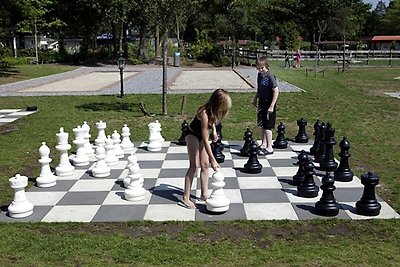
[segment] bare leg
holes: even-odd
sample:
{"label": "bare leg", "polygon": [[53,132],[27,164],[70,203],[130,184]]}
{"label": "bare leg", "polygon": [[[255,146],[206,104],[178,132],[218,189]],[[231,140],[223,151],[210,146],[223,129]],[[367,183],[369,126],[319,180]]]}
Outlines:
{"label": "bare leg", "polygon": [[272,130],[266,130],[266,146],[267,144],[266,149],[270,152],[274,151],[273,150],[272,145]]}
{"label": "bare leg", "polygon": [[201,190],[201,194],[200,199],[205,201],[208,197],[208,178],[209,180],[208,174],[209,158],[207,154],[203,144],[201,142],[200,147],[199,154],[200,158],[200,162],[201,170],[200,174]]}
{"label": "bare leg", "polygon": [[191,190],[192,185],[195,173],[198,167],[199,157],[199,143],[198,138],[192,135],[187,135],[186,138],[187,148],[189,160],[189,167],[185,176],[184,189],[183,197],[182,200],[185,205],[190,208],[195,208],[195,204],[190,200]]}
{"label": "bare leg", "polygon": [[262,128],[261,129],[261,134],[262,138],[261,140],[262,142],[260,146],[262,148],[267,148],[268,144],[267,135],[267,130],[266,130]]}

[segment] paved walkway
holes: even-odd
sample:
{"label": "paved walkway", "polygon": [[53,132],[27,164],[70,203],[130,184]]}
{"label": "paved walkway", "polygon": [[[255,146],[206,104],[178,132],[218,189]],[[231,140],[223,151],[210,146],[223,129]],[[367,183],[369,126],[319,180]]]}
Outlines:
{"label": "paved walkway", "polygon": [[[64,73],[24,81],[0,86],[0,96],[32,96],[65,95],[111,95],[120,93],[120,80],[119,72],[115,66],[107,66],[103,67],[82,67],[76,70]],[[257,75],[256,70],[252,67],[247,67],[243,66],[238,68],[233,71],[229,68],[198,68],[168,67],[167,71],[168,83],[168,93],[202,93],[211,92],[218,88],[223,88],[233,92],[254,92],[255,83]],[[162,66],[141,66],[127,66],[124,72],[124,94],[158,94],[162,92]],[[278,85],[281,92],[298,92],[303,91],[299,88],[286,82],[278,80]]]}

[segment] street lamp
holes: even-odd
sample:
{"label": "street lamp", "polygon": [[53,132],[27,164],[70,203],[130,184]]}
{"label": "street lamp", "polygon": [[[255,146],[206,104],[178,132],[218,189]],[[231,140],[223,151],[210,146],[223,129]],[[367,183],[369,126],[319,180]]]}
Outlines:
{"label": "street lamp", "polygon": [[117,62],[118,68],[120,71],[120,83],[121,81],[120,97],[122,98],[124,93],[123,86],[123,71],[125,67],[125,63],[126,63],[125,59],[122,55],[118,58]]}

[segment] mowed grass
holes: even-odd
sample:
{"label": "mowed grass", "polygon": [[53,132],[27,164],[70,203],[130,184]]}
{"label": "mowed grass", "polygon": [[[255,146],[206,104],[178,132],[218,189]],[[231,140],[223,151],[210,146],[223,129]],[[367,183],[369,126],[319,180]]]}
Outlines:
{"label": "mowed grass", "polygon": [[[188,222],[137,222],[96,224],[66,223],[23,223],[1,224],[3,237],[0,241],[0,264],[4,266],[85,265],[96,266],[108,264],[125,266],[182,265],[190,266],[216,264],[224,266],[265,265],[288,266],[394,266],[400,261],[399,246],[400,235],[399,220],[378,220],[346,221],[333,219],[300,222],[282,221]],[[284,70],[279,62],[271,62],[271,71],[279,78],[294,84],[306,91],[302,93],[281,93],[278,102],[278,121],[286,125],[286,137],[293,138],[298,130],[296,121],[301,118],[308,120],[307,133],[312,138],[312,126],[316,119],[331,123],[336,130],[335,138],[338,144],[344,135],[351,141],[350,166],[358,177],[369,170],[381,176],[377,193],[396,210],[400,211],[400,174],[399,99],[388,97],[383,92],[400,92],[400,80],[393,79],[400,75],[400,68],[366,69],[339,73],[335,70],[327,70],[324,77],[320,74],[306,77],[304,69]],[[171,141],[179,139],[181,123],[192,118],[198,106],[209,98],[209,94],[187,95],[168,95],[168,116],[161,116],[161,95],[128,95],[122,99],[115,96],[11,97],[1,97],[0,108],[23,108],[29,106],[37,106],[39,111],[0,128],[0,201],[3,213],[11,201],[13,193],[8,184],[8,179],[18,173],[30,177],[30,186],[40,171],[38,149],[43,141],[51,148],[52,166],[57,166],[59,153],[54,149],[56,142],[55,135],[62,126],[70,135],[70,144],[73,139],[72,129],[86,120],[92,128],[92,141],[96,136],[95,123],[100,120],[107,121],[107,135],[115,129],[120,131],[124,123],[131,127],[132,141],[146,141],[148,137],[147,123],[158,119],[162,125],[164,139]],[[261,137],[255,123],[255,111],[251,106],[252,93],[232,93],[233,109],[223,123],[223,139],[228,140],[242,140],[244,131],[248,127],[253,131],[255,138]],[[141,101],[152,116],[144,117],[137,105]],[[184,96],[186,101],[181,115],[181,104]],[[340,151],[336,144],[335,155]],[[73,145],[72,152],[77,148]]]}

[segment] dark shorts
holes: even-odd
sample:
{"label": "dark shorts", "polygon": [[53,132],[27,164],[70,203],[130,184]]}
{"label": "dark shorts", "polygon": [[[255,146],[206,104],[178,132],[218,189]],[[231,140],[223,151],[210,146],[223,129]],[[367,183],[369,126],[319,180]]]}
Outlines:
{"label": "dark shorts", "polygon": [[275,128],[276,120],[276,104],[272,113],[268,113],[268,109],[271,103],[271,101],[264,101],[260,100],[258,104],[257,121],[258,127],[262,128],[266,130],[271,130]]}
{"label": "dark shorts", "polygon": [[188,130],[187,135],[192,135],[196,137],[197,137],[197,138],[199,141],[200,143],[202,139],[202,137],[201,133],[199,133],[192,131],[189,127]]}

